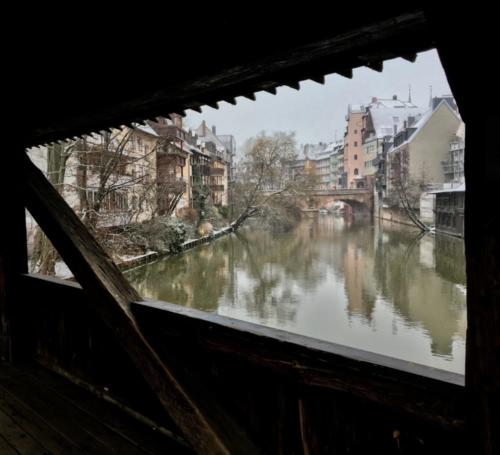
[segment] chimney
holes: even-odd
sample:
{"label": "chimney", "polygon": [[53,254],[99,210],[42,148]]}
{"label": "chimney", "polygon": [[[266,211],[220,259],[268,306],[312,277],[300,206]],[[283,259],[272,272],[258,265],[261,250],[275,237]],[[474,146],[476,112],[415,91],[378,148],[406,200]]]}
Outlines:
{"label": "chimney", "polygon": [[214,124],[212,127],[212,132],[215,136],[216,134],[216,127]]}
{"label": "chimney", "polygon": [[182,118],[181,116],[177,114],[173,114],[171,117],[173,121],[175,126],[180,129],[182,129]]}
{"label": "chimney", "polygon": [[397,100],[397,95],[393,95],[392,99],[395,100]]}

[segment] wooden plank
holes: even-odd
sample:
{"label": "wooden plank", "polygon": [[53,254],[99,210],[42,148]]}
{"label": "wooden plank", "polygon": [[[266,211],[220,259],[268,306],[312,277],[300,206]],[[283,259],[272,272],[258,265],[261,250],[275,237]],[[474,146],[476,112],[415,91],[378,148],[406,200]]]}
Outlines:
{"label": "wooden plank", "polygon": [[28,407],[4,389],[0,387],[0,408],[21,426],[30,429],[30,433],[51,453],[78,454],[83,450],[51,427]]}
{"label": "wooden plank", "polygon": [[9,416],[0,409],[0,434],[15,450],[24,455],[33,455],[48,454],[48,450],[44,447],[26,431],[21,427]]}
{"label": "wooden plank", "polygon": [[103,400],[93,396],[87,391],[71,383],[58,375],[42,369],[38,368],[29,372],[30,380],[42,380],[46,390],[62,397],[81,412],[92,418],[97,419],[100,424],[124,438],[136,447],[151,455],[165,453],[166,450],[177,453],[192,453],[188,448],[162,434],[152,427],[148,426]]}
{"label": "wooden plank", "polygon": [[91,441],[93,448],[101,453],[125,453],[133,455],[144,455],[145,452],[129,439],[103,425],[98,414],[92,415],[82,411],[50,387],[52,381],[43,376],[17,375],[10,381],[5,381],[2,386],[17,396],[26,404],[35,409],[40,416],[63,434],[67,434],[69,438],[77,438],[88,437]]}
{"label": "wooden plank", "polygon": [[31,374],[17,374],[7,379],[2,378],[0,387],[32,409],[37,419],[46,422],[64,437],[70,440],[75,441],[80,450],[86,450],[92,453],[125,453],[133,455],[144,455],[145,451],[127,437],[111,429],[103,424],[98,413],[92,415],[80,409],[57,392],[50,388],[52,381],[41,375],[32,376]]}
{"label": "wooden plank", "polygon": [[12,170],[19,166],[20,157],[23,152],[22,148],[17,148],[10,153],[2,155],[2,163],[0,167],[0,192],[2,204],[3,221],[0,225],[0,360],[12,361],[21,359],[26,357],[29,350],[29,336],[22,319],[22,309],[20,308],[17,281],[18,275],[27,272],[27,259],[25,209],[21,199],[14,196],[20,192],[20,184],[17,173]]}
{"label": "wooden plank", "polygon": [[18,453],[0,434],[0,453],[4,455],[19,455],[19,451]]}
{"label": "wooden plank", "polygon": [[54,245],[90,298],[88,302],[110,329],[143,376],[169,414],[179,427],[190,444],[198,451],[204,453],[258,453],[257,449],[248,439],[243,431],[220,409],[202,409],[191,399],[190,395],[151,347],[141,332],[130,309],[131,302],[139,300],[139,296],[123,276],[117,267],[63,199],[25,154],[23,160],[23,194],[27,207]]}
{"label": "wooden plank", "polygon": [[[486,454],[500,454],[500,355],[500,228],[497,197],[500,174],[500,156],[496,146],[492,146],[490,137],[485,131],[495,131],[500,121],[497,106],[478,94],[476,87],[497,87],[498,72],[493,69],[489,43],[497,42],[497,16],[492,9],[474,8],[450,10],[444,6],[428,8],[426,12],[435,36],[437,50],[451,88],[466,126],[464,171],[467,189],[465,196],[465,247],[467,282],[467,320],[466,365],[467,428],[469,453]],[[474,23],[480,23],[477,33],[452,36],[443,29],[443,21],[451,22],[459,29]]]}
{"label": "wooden plank", "polygon": [[163,333],[163,339],[180,345],[194,343],[203,351],[249,362],[259,368],[264,368],[284,377],[290,378],[300,383],[344,392],[448,429],[460,432],[463,428],[463,376],[408,362],[275,329],[182,307],[164,302],[142,301],[133,305],[133,310],[141,324],[148,333]]}
{"label": "wooden plank", "polygon": [[61,440],[69,441],[70,447],[78,447],[76,453],[80,453],[102,455],[108,454],[110,449],[108,445],[97,439],[83,427],[80,426],[78,420],[75,420],[75,414],[68,413],[69,407],[61,407],[53,403],[42,396],[34,395],[34,390],[17,380],[3,381],[0,384],[0,390],[3,395],[10,394],[10,399],[18,401],[23,406],[29,409],[31,416],[34,416],[36,422],[43,422],[50,427],[52,431],[60,435]]}
{"label": "wooden plank", "polygon": [[[378,403],[395,411],[415,416],[436,425],[458,430],[463,427],[463,375],[456,374],[400,360],[283,331],[167,303],[150,301],[133,304],[132,308],[146,333],[150,336],[160,336],[164,345],[182,345],[190,343],[199,346],[198,356],[224,355],[230,361],[240,361],[254,365],[256,369],[264,369],[300,384],[306,384],[321,388],[342,391],[369,401]],[[79,285],[54,278],[31,276],[23,276],[22,286],[26,293],[26,299],[41,294],[51,294],[58,305],[84,305],[85,295]],[[39,305],[36,311],[43,312]]]}

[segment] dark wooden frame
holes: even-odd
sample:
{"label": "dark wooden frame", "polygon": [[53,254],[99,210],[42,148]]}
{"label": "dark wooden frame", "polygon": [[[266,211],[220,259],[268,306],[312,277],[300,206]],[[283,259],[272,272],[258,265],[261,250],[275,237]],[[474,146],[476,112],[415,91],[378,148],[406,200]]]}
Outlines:
{"label": "dark wooden frame", "polygon": [[[28,358],[33,348],[31,337],[26,328],[22,294],[22,274],[26,272],[26,239],[24,217],[25,203],[19,195],[33,183],[12,170],[24,168],[22,147],[60,139],[157,115],[165,110],[182,110],[242,95],[253,99],[255,90],[275,91],[277,85],[284,84],[297,88],[298,81],[308,77],[321,82],[325,73],[334,72],[351,77],[353,68],[364,64],[379,72],[384,59],[401,56],[413,61],[415,53],[436,45],[462,115],[467,124],[465,175],[467,180],[465,231],[468,294],[467,299],[468,321],[466,364],[466,426],[469,453],[491,454],[500,451],[500,359],[500,249],[498,216],[490,198],[498,193],[497,184],[500,174],[499,153],[490,151],[496,142],[489,140],[499,121],[496,104],[476,91],[483,86],[496,87],[496,74],[489,65],[497,38],[494,11],[470,7],[441,10],[436,4],[422,8],[399,5],[397,11],[378,14],[379,6],[359,12],[360,16],[339,24],[343,36],[332,37],[315,35],[313,40],[296,40],[289,47],[283,41],[269,53],[264,52],[266,42],[259,43],[259,51],[240,61],[234,61],[227,55],[231,65],[211,67],[213,71],[183,83],[183,76],[147,93],[134,92],[129,99],[115,98],[123,87],[113,87],[115,95],[106,99],[93,115],[83,95],[78,98],[73,109],[60,109],[55,116],[43,115],[45,93],[50,104],[54,93],[42,86],[28,84],[24,88],[36,100],[23,111],[25,132],[2,157],[1,186],[3,209],[9,216],[9,223],[3,222],[0,246],[0,309],[3,358],[9,360]],[[154,310],[130,303],[138,298],[123,282],[111,263],[98,251],[94,251],[97,267],[92,268],[87,255],[93,244],[84,233],[79,245],[56,226],[57,219],[62,213],[39,204],[51,198],[35,194],[41,189],[36,185],[30,187],[30,207],[40,220],[46,219],[45,230],[69,261],[89,294],[88,301],[96,305],[102,296],[118,319],[128,318],[129,329],[135,331],[134,319]],[[225,344],[229,345],[227,327],[219,320],[210,322],[209,326],[222,329]],[[369,379],[378,368],[368,361],[363,379],[375,387]],[[475,35],[470,28],[471,23],[481,24],[481,30]],[[349,388],[348,395],[362,394],[362,390]],[[256,359],[248,349],[243,356],[248,359]],[[285,343],[294,355],[301,351]],[[101,87],[96,96],[102,95],[108,87]],[[151,340],[155,348],[161,350],[157,340]],[[266,361],[275,369],[282,365]],[[27,73],[35,66],[32,58]],[[204,427],[211,433],[211,424]],[[300,427],[304,434],[310,430]],[[175,312],[167,312],[175,319]]]}

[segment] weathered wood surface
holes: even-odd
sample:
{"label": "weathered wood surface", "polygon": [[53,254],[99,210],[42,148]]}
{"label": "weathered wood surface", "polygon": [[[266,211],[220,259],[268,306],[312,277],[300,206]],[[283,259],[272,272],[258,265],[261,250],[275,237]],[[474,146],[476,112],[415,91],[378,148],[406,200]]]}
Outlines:
{"label": "weathered wood surface", "polygon": [[203,408],[192,399],[193,390],[187,391],[184,385],[178,381],[178,377],[158,356],[141,332],[130,309],[131,302],[139,300],[139,296],[123,276],[117,267],[59,194],[50,184],[39,169],[24,155],[22,161],[22,180],[24,184],[22,191],[26,206],[60,254],[88,295],[87,304],[99,315],[144,377],[146,381],[191,445],[200,453],[258,453],[257,449],[246,437],[244,432],[214,402]]}
{"label": "weathered wood surface", "polygon": [[0,363],[0,442],[3,437],[15,451],[14,453],[39,455],[44,454],[123,454],[152,455],[168,453],[184,454],[193,453],[188,448],[164,436],[152,427],[148,426],[125,414],[114,406],[94,396],[55,374],[39,368],[27,367],[14,367]]}
{"label": "weathered wood surface", "polygon": [[[479,94],[477,87],[496,87],[498,83],[498,72],[493,69],[492,61],[494,53],[492,44],[498,41],[498,21],[493,7],[461,8],[454,10],[451,16],[449,7],[427,6],[426,14],[429,19],[439,55],[466,127],[464,172],[466,181],[465,210],[465,245],[467,284],[466,394],[467,410],[466,426],[469,453],[486,454],[500,454],[500,226],[498,210],[498,200],[500,173],[500,156],[497,146],[485,132],[496,131],[500,121],[497,105]],[[442,24],[451,20],[457,29],[467,29],[473,24],[480,24],[473,33],[451,34]]]}
{"label": "weathered wood surface", "polygon": [[[154,74],[132,66],[118,79],[107,74],[74,74],[71,79],[57,74],[41,75],[22,86],[21,112],[31,112],[23,124],[24,140],[31,145],[96,131],[115,125],[121,125],[188,109],[199,109],[199,105],[210,104],[240,96],[255,97],[254,92],[264,90],[275,91],[277,86],[285,84],[297,88],[299,81],[335,72],[351,77],[353,68],[367,65],[378,70],[382,60],[411,55],[432,48],[432,38],[428,32],[426,18],[419,5],[401,4],[384,7],[377,5],[365,5],[362,9],[345,4],[333,27],[328,6],[292,9],[275,8],[268,2],[264,8],[250,8],[236,17],[232,11],[222,5],[199,6],[196,16],[182,4],[178,13],[171,13],[173,17],[189,17],[191,40],[204,43],[205,48],[217,50],[218,59],[202,53],[195,59],[181,47],[168,50],[168,60],[175,63],[176,71],[171,71],[169,66],[156,68]],[[120,33],[108,33],[112,24],[106,23],[106,34],[87,36],[82,44],[79,37],[68,37],[73,53],[60,52],[45,29],[20,52],[29,66],[19,75],[29,74],[31,67],[58,65],[62,67],[71,65],[74,55],[93,55],[95,66],[107,66],[109,57],[99,55],[102,48],[114,48],[115,61],[126,61],[132,53],[140,53],[145,61],[157,59],[156,48],[149,49]],[[149,16],[150,26],[144,38],[151,43],[162,42],[162,23],[151,25],[155,18]],[[208,17],[225,26],[214,27],[209,35],[203,32]],[[182,36],[185,32],[184,24],[173,21],[171,34]],[[259,33],[254,32],[258,23]],[[178,8],[171,4],[170,10]],[[56,44],[60,37],[55,35]]]}
{"label": "weathered wood surface", "polygon": [[[445,372],[257,325],[160,302],[139,302],[131,305],[141,328],[163,358],[174,357],[177,369],[194,380],[206,384],[211,394],[238,418],[256,441],[269,453],[350,453],[365,453],[370,448],[381,453],[436,453],[440,450],[455,450],[458,454],[464,439],[463,424],[464,413],[463,376]],[[114,353],[119,347],[113,345],[95,320],[87,315],[85,303],[86,296],[79,285],[52,278],[27,275],[22,280],[28,312],[42,324],[36,334],[38,348],[36,355],[46,365],[73,372],[97,384],[104,385],[132,405],[143,405],[141,412],[154,414],[154,419],[161,421],[162,417],[155,410],[145,387],[134,379],[133,367]],[[47,305],[39,305],[33,297],[41,294],[53,296]],[[105,364],[109,357],[116,358],[112,366]],[[130,381],[130,387],[123,387],[124,376]],[[133,403],[140,396],[142,403]],[[401,435],[394,439],[393,433]]]}
{"label": "weathered wood surface", "polygon": [[20,147],[12,153],[3,155],[0,170],[0,193],[3,197],[2,202],[2,215],[0,225],[0,360],[16,361],[22,359],[28,350],[29,340],[28,331],[18,304],[19,299],[18,278],[20,274],[27,272],[27,256],[25,210],[22,200],[15,197],[20,191],[20,184],[17,173],[12,171],[19,165],[23,151]]}

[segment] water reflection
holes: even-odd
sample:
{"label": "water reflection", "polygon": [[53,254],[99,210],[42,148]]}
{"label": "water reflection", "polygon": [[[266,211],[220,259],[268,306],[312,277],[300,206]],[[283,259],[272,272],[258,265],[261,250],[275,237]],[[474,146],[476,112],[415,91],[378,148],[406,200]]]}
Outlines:
{"label": "water reflection", "polygon": [[347,220],[330,215],[303,221],[293,232],[274,234],[252,225],[234,235],[228,236],[180,255],[131,271],[129,277],[142,296],[167,301],[287,330],[452,371],[463,372],[466,313],[465,298],[465,267],[462,241],[444,236],[421,236],[411,228],[398,224]]}

